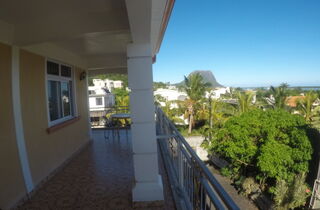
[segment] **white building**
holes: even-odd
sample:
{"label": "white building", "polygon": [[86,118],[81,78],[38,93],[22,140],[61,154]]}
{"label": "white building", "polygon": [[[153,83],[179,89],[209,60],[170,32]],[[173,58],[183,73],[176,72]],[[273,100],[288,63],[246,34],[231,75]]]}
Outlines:
{"label": "white building", "polygon": [[111,93],[106,90],[102,89],[98,89],[94,87],[89,87],[89,105],[90,111],[104,111],[109,108],[113,107],[115,104],[115,98],[114,94]]}
{"label": "white building", "polygon": [[154,91],[154,95],[159,95],[166,99],[166,100],[171,101],[178,100],[182,101],[186,99],[187,98],[187,94],[185,92],[181,92],[177,90],[171,89],[163,89],[161,88]]}
{"label": "white building", "polygon": [[93,84],[94,82],[94,86],[90,86],[88,87],[89,99],[89,107],[91,122],[93,126],[95,126],[103,124],[105,119],[104,118],[108,110],[112,108],[115,104],[115,96],[109,90],[105,85],[106,84],[104,80],[96,79],[94,79]]}
{"label": "white building", "polygon": [[206,92],[206,98],[209,98],[210,94],[213,99],[217,99],[221,97],[221,95],[223,95],[229,93],[230,93],[230,87],[219,87],[221,88],[217,88],[209,92]]}
{"label": "white building", "polygon": [[122,88],[123,86],[123,81],[119,80],[114,80],[104,79],[106,80],[98,79],[93,79],[93,83],[95,87],[107,88],[110,92],[111,91],[115,88]]}

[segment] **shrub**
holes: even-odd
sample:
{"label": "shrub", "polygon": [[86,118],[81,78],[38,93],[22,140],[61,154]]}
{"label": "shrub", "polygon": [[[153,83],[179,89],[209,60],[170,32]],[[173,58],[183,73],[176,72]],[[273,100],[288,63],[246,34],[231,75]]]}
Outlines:
{"label": "shrub", "polygon": [[308,126],[305,121],[301,116],[291,114],[283,110],[278,109],[265,111],[256,109],[231,118],[225,123],[224,127],[218,130],[213,136],[208,147],[211,152],[213,151],[231,163],[230,169],[238,169],[230,172],[234,174],[229,176],[234,177],[242,175],[255,177],[256,180],[260,181],[260,185],[261,189],[273,187],[277,181],[282,180],[289,183],[293,182],[294,178],[297,174],[306,173],[308,170],[308,162],[311,158],[312,150],[311,144],[306,133]]}

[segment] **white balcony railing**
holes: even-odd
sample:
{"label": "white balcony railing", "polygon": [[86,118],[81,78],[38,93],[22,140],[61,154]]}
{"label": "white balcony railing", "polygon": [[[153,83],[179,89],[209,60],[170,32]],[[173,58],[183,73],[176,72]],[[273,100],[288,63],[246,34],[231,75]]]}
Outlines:
{"label": "white balcony railing", "polygon": [[194,210],[229,209],[235,210],[240,209],[212,174],[206,166],[200,159],[184,138],[178,131],[170,120],[166,116],[160,108],[156,108],[156,119],[158,142],[159,150],[162,156],[164,164],[166,168],[171,186],[175,202],[178,209],[196,209]]}

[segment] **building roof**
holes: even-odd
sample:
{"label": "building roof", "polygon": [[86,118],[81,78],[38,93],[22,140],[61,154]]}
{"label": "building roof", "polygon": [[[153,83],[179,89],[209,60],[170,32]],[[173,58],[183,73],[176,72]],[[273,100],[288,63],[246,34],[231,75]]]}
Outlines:
{"label": "building roof", "polygon": [[305,96],[289,96],[288,98],[287,96],[286,103],[287,105],[291,107],[296,107],[299,100],[301,100],[305,98]]}

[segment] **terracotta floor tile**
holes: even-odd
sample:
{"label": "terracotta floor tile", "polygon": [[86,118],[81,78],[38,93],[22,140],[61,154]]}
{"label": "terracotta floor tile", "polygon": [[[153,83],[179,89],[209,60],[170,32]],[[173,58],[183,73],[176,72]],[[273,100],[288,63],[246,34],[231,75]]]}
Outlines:
{"label": "terracotta floor tile", "polygon": [[[69,162],[66,166],[47,182],[27,201],[17,207],[17,210],[95,210],[128,210],[132,209],[131,193],[133,182],[133,172],[132,149],[129,131],[129,138],[127,139],[124,131],[119,139],[104,140],[103,131],[93,131],[94,141],[78,155]],[[175,209],[167,178],[160,158],[159,159],[160,172],[163,178],[164,187],[165,203],[164,208],[150,208],[155,210],[160,209],[170,210]]]}

